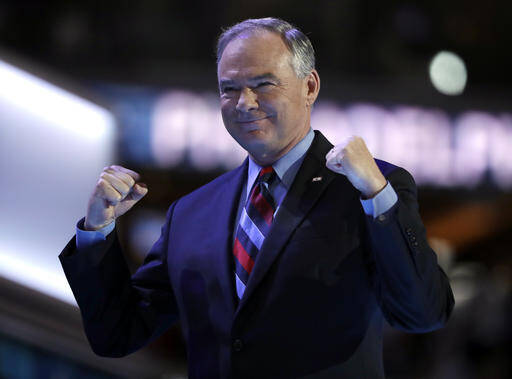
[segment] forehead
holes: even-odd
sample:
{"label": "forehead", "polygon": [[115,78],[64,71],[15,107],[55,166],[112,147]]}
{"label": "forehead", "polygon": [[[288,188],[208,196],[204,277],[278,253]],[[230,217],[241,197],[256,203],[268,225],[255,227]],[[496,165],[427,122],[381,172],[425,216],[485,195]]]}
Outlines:
{"label": "forehead", "polygon": [[228,43],[224,50],[218,65],[218,75],[219,79],[225,76],[232,77],[248,75],[260,75],[265,73],[284,74],[292,71],[291,60],[291,54],[281,37],[278,34],[267,31],[258,30],[246,33],[243,33]]}

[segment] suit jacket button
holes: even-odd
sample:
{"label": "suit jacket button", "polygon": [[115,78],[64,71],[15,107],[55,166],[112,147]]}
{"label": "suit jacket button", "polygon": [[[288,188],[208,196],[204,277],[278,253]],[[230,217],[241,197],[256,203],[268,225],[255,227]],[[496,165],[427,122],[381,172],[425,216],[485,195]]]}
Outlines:
{"label": "suit jacket button", "polygon": [[234,351],[239,352],[241,351],[243,347],[243,343],[241,339],[235,339],[232,344],[233,348]]}
{"label": "suit jacket button", "polygon": [[411,236],[412,234],[412,229],[410,228],[406,228],[405,231],[408,236]]}
{"label": "suit jacket button", "polygon": [[383,222],[387,219],[386,215],[382,214],[377,217],[378,221]]}

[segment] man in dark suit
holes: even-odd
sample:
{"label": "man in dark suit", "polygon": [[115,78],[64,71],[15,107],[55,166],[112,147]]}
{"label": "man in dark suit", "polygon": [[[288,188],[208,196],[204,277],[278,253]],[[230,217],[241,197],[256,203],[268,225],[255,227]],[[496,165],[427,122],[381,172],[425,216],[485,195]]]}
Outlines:
{"label": "man in dark suit", "polygon": [[222,116],[227,130],[250,155],[241,166],[171,204],[160,237],[137,272],[130,277],[114,230],[114,221],[148,192],[137,173],[117,165],[105,168],[90,199],[86,219],[79,222],[76,236],[59,256],[81,311],[87,336],[95,353],[106,356],[124,356],[151,342],[179,318],[187,344],[190,378],[382,378],[382,323],[384,318],[393,326],[409,332],[428,332],[444,325],[453,307],[453,297],[446,277],[437,264],[435,255],[428,245],[419,214],[414,181],[404,169],[373,158],[362,139],[356,136],[334,147],[319,133],[310,128],[310,113],[319,91],[320,79],[314,67],[314,50],[305,34],[280,19],[246,20],[222,33],[218,46],[218,74]]}

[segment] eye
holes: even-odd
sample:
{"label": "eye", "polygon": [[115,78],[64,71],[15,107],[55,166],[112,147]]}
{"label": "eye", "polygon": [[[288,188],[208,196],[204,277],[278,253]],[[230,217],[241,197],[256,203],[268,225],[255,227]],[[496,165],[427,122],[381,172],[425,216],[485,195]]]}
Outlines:
{"label": "eye", "polygon": [[264,87],[273,85],[273,83],[271,82],[265,81],[267,82],[264,82],[258,83],[256,87]]}
{"label": "eye", "polygon": [[235,96],[236,96],[236,91],[240,90],[237,87],[233,86],[224,86],[226,87],[222,87],[220,91],[220,95],[225,98],[231,98]]}

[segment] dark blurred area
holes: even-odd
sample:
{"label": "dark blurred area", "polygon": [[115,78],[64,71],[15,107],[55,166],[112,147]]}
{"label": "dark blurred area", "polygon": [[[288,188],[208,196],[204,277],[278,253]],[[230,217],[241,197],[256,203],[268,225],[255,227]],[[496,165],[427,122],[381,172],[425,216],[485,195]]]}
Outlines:
{"label": "dark blurred area", "polygon": [[311,38],[317,53],[318,66],[323,73],[377,80],[424,75],[424,65],[438,49],[454,50],[468,59],[472,85],[499,89],[510,84],[512,79],[509,70],[512,60],[509,48],[512,43],[510,28],[511,3],[506,1],[395,1],[381,2],[349,0],[308,2],[299,0],[245,2],[235,1],[175,1],[151,0],[143,2],[133,1],[71,1],[4,0],[0,6],[1,46],[43,63],[71,77],[83,80],[102,80],[136,83],[166,84],[177,79],[175,74],[191,69],[204,70],[215,77],[214,56],[215,38],[222,28],[244,19],[271,16],[284,18],[300,26]]}
{"label": "dark blurred area", "polygon": [[[23,61],[30,67],[36,66],[63,85],[71,83],[112,111],[118,122],[117,162],[140,172],[151,190],[143,202],[119,221],[120,234],[131,266],[135,269],[156,238],[167,207],[175,200],[211,180],[226,169],[222,164],[199,170],[186,156],[183,162],[175,165],[160,165],[148,159],[141,141],[149,137],[153,114],[151,110],[161,95],[172,89],[216,94],[215,41],[222,28],[247,18],[274,16],[293,22],[310,37],[317,53],[317,65],[322,81],[320,99],[340,104],[371,103],[387,109],[402,104],[429,109],[440,109],[450,117],[473,110],[499,115],[512,113],[512,35],[511,26],[512,2],[506,1],[348,1],[261,0],[257,2],[220,1],[71,1],[3,0],[0,4],[0,58]],[[510,358],[512,306],[512,186],[498,186],[487,171],[478,182],[468,186],[459,184],[441,186],[419,182],[420,210],[431,242],[441,265],[450,278],[457,305],[446,329],[423,335],[410,335],[387,328],[384,347],[385,368],[388,378],[509,378],[512,374]],[[37,337],[20,339],[0,331],[0,377],[29,377],[12,368],[33,365],[52,377],[52,367],[60,367],[60,377],[138,377],[118,363],[91,363],[81,348],[63,358],[64,345],[51,351],[44,347],[35,347]],[[149,356],[131,364],[152,362],[155,369],[151,377],[166,378],[185,377],[186,348],[177,325],[146,349]],[[468,79],[463,93],[454,97],[439,93],[429,78],[429,63],[438,51],[454,51],[465,61]],[[54,325],[40,324],[54,333],[82,334],[77,309],[55,303],[52,317],[75,320],[64,332]],[[19,301],[14,297],[0,307],[0,315],[19,315],[12,309]],[[0,287],[7,300],[14,291],[26,291],[4,283]],[[45,305],[24,300],[26,307],[34,308],[45,318]]]}

